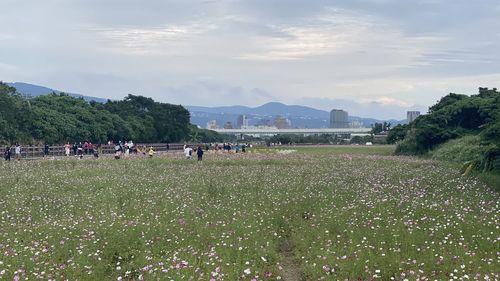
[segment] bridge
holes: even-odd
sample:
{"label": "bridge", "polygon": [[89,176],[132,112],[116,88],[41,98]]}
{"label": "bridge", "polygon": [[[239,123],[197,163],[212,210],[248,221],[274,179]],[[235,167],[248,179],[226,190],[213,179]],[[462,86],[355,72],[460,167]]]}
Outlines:
{"label": "bridge", "polygon": [[244,135],[252,135],[256,136],[267,135],[292,134],[311,135],[320,135],[324,134],[339,135],[345,135],[350,137],[354,135],[363,136],[370,135],[371,128],[319,128],[287,129],[265,128],[257,128],[229,129],[215,129],[213,130],[221,134]]}

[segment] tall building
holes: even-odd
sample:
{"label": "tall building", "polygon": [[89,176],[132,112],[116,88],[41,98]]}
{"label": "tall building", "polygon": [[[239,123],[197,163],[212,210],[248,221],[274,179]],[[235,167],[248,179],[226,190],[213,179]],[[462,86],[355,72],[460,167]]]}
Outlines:
{"label": "tall building", "polygon": [[248,117],[247,119],[246,115],[239,115],[237,119],[236,126],[238,128],[244,128],[248,127]]}
{"label": "tall building", "polygon": [[207,129],[211,130],[218,129],[217,123],[216,120],[209,120],[211,121],[207,122]]}
{"label": "tall building", "polygon": [[412,122],[419,116],[420,116],[420,111],[407,111],[407,124],[408,124]]}
{"label": "tall building", "polygon": [[349,128],[348,116],[348,112],[341,110],[337,109],[333,109],[330,113],[330,128]]}
{"label": "tall building", "polygon": [[285,117],[281,116],[276,116],[273,123],[276,128],[281,129],[287,129],[291,127],[291,123],[290,120]]}

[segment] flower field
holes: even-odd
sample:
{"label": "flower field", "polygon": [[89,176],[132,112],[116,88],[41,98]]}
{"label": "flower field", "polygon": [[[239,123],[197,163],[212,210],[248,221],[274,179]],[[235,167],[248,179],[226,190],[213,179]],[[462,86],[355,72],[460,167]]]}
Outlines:
{"label": "flower field", "polygon": [[109,159],[16,161],[0,163],[0,280],[316,280],[500,280],[500,249],[499,194],[473,178],[462,178],[454,168],[440,162],[415,158],[389,156],[391,148],[300,148],[283,151],[266,149],[244,154],[205,154],[203,163],[182,159],[181,155],[159,155],[152,159],[113,160]]}

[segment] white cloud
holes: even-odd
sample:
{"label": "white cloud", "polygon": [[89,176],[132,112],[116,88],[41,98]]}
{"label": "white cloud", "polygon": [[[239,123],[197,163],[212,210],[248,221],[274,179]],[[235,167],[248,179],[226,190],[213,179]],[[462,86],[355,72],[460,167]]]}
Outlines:
{"label": "white cloud", "polygon": [[115,28],[95,27],[91,28],[97,32],[103,41],[102,48],[127,54],[146,55],[154,55],[177,54],[181,53],[186,50],[181,48],[182,45],[189,44],[202,34],[216,28],[215,25],[211,24],[196,22],[185,25],[168,25],[157,27],[148,28],[134,27],[119,27]]}
{"label": "white cloud", "polygon": [[283,60],[297,60],[320,56],[351,56],[352,59],[361,58],[369,64],[372,58],[366,58],[370,56],[384,57],[384,63],[379,67],[406,67],[412,65],[425,65],[424,54],[433,50],[438,43],[442,43],[446,38],[438,36],[409,36],[395,29],[381,19],[375,17],[341,9],[331,9],[327,10],[329,14],[323,14],[311,20],[297,25],[271,26],[280,36],[256,36],[252,38],[257,48],[237,58],[248,60],[276,61]]}
{"label": "white cloud", "polygon": [[402,107],[410,107],[414,105],[409,103],[409,102],[391,97],[383,96],[378,96],[380,97],[370,98],[363,98],[359,100],[363,103],[374,103],[372,102],[378,103],[384,105],[394,105]]}
{"label": "white cloud", "polygon": [[[399,105],[419,104],[430,105],[450,91],[474,93],[479,86],[499,87],[500,83],[497,66],[500,61],[498,24],[500,18],[490,0],[478,0],[473,3],[466,0],[421,0],[415,1],[377,0],[302,1],[238,0],[200,2],[195,0],[175,1],[152,0],[145,3],[137,1],[59,0],[39,1],[31,0],[21,1],[7,0],[6,6],[17,6],[0,18],[0,80],[33,82],[65,90],[106,97],[119,98],[129,92],[146,95],[166,102],[206,105],[245,103],[255,106],[268,101],[299,101],[306,97],[322,99],[343,99]],[[334,3],[338,7],[324,7],[325,3]]]}

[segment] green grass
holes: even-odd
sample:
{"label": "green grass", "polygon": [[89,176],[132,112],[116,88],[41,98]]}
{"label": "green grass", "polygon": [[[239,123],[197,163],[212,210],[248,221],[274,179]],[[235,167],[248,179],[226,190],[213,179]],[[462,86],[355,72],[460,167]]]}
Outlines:
{"label": "green grass", "polygon": [[[92,280],[227,280],[279,280],[291,267],[283,261],[290,255],[301,280],[342,280],[346,279],[415,280],[417,276],[437,280],[488,275],[490,279],[498,278],[498,209],[499,195],[474,178],[461,178],[453,167],[434,160],[388,156],[393,147],[332,147],[326,148],[280,148],[276,150],[297,150],[286,152],[257,150],[244,154],[205,154],[203,163],[181,159],[182,155],[157,157],[153,159],[24,161],[0,164],[0,279],[12,280],[16,274],[23,279]],[[285,253],[283,245],[291,246]]]}
{"label": "green grass", "polygon": [[480,173],[478,176],[478,178],[486,184],[494,189],[495,191],[499,192],[500,190],[500,174],[491,172],[486,172],[484,173]]}

